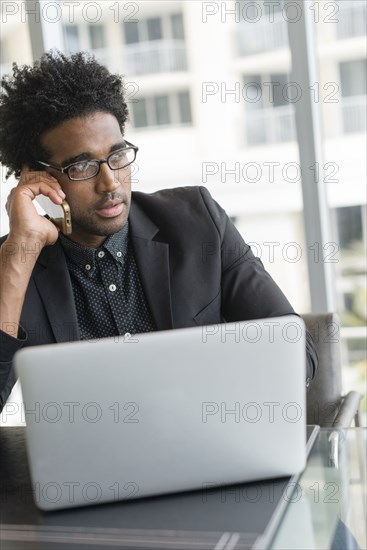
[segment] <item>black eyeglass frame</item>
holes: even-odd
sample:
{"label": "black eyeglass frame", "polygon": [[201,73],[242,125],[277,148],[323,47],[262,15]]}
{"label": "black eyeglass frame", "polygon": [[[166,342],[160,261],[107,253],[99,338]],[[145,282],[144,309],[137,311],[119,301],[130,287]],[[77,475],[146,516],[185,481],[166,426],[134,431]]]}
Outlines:
{"label": "black eyeglass frame", "polygon": [[[83,161],[75,162],[65,167],[61,167],[38,160],[36,162],[46,167],[55,169],[61,172],[66,174],[71,181],[82,181],[94,178],[99,174],[101,164],[106,163],[111,170],[120,170],[125,168],[131,164],[136,160],[136,156],[139,148],[126,140],[124,141],[128,146],[111,152],[106,158],[100,160],[96,159],[92,159]],[[77,179],[70,177],[69,173],[69,169],[81,162],[96,162],[99,164],[97,172],[93,175],[86,178]],[[109,163],[109,158],[115,154],[121,151],[128,150],[126,149],[130,149],[134,150],[135,155],[133,160],[127,164],[120,168],[112,168]]]}

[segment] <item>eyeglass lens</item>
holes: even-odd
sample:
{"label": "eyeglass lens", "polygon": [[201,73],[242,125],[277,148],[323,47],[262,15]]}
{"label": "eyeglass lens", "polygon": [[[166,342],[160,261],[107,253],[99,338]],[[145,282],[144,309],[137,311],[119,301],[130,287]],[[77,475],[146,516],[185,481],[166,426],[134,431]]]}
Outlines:
{"label": "eyeglass lens", "polygon": [[[71,179],[79,180],[91,178],[97,174],[99,170],[100,163],[97,161],[91,160],[93,161],[84,161],[70,166],[68,170],[68,174]],[[107,157],[107,163],[112,170],[116,170],[124,168],[133,162],[135,158],[135,150],[132,148],[125,148],[127,149],[118,150]]]}

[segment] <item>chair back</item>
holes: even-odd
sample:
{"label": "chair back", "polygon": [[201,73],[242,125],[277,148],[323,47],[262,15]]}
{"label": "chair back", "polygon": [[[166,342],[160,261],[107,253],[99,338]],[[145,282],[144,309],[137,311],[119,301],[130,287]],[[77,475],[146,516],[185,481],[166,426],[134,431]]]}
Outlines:
{"label": "chair back", "polygon": [[315,378],[311,381],[310,389],[307,394],[307,424],[317,424],[323,427],[331,427],[341,407],[342,397],[341,364],[339,339],[340,341],[340,323],[338,315],[334,313],[322,313],[320,314],[305,314],[301,316],[304,321],[307,329],[311,334],[314,340],[319,362],[318,369]]}

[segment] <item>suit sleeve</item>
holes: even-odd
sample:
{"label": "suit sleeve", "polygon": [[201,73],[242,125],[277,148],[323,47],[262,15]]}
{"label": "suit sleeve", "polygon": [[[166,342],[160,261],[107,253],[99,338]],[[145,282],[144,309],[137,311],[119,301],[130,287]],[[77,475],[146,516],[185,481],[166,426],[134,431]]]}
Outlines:
{"label": "suit sleeve", "polygon": [[0,358],[0,413],[3,408],[11,392],[16,380],[14,370],[12,366],[13,357],[18,350],[22,348],[27,338],[25,331],[20,326],[17,339],[0,330],[0,341],[1,345]]}
{"label": "suit sleeve", "polygon": [[[288,300],[270,275],[265,269],[260,259],[255,257],[249,245],[247,245],[240,234],[221,207],[214,201],[206,188],[201,187],[200,191],[207,209],[220,234],[221,246],[222,274],[222,313],[227,322],[279,316],[291,314],[295,314],[294,310]],[[306,384],[307,388],[314,377],[317,369],[318,360],[314,342],[311,334],[306,332],[306,351],[307,365]]]}

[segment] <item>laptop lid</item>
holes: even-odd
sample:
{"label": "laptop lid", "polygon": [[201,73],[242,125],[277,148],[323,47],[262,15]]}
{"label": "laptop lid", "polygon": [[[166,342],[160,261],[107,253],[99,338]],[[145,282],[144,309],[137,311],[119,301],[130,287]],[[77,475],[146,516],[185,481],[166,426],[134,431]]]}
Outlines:
{"label": "laptop lid", "polygon": [[15,357],[15,366],[20,378],[23,392],[28,454],[36,504],[45,510],[100,503],[194,489],[205,489],[219,485],[292,475],[300,472],[305,467],[306,453],[305,398],[305,328],[302,320],[295,315],[276,318],[150,333],[140,335],[35,347],[20,350]]}

